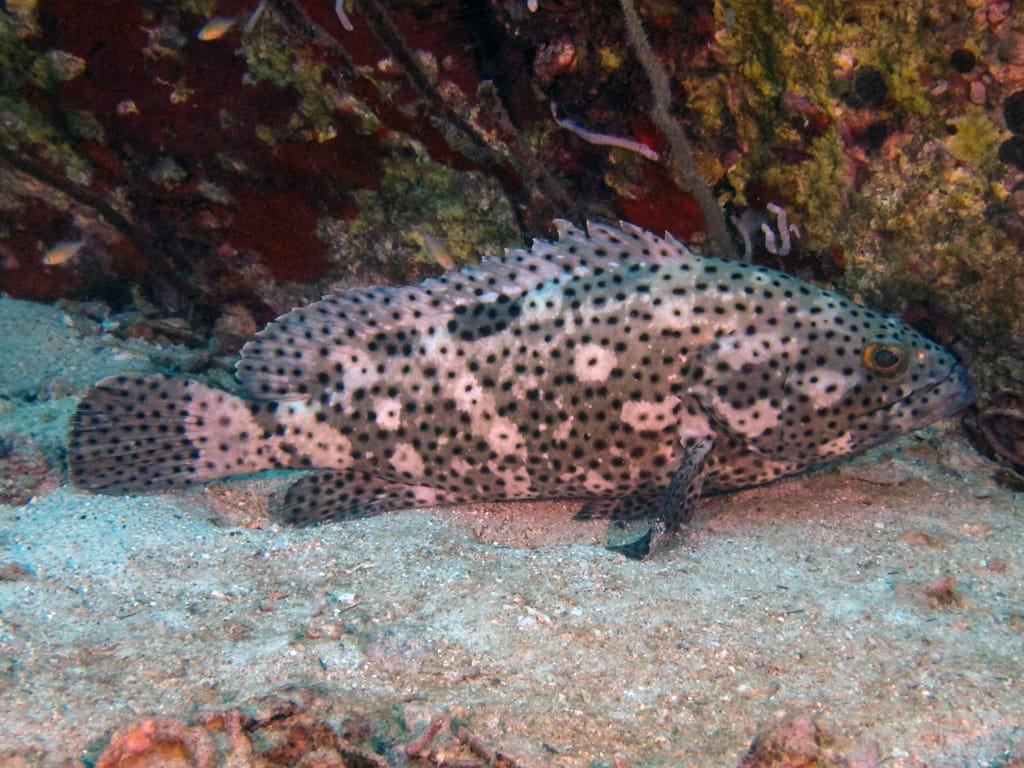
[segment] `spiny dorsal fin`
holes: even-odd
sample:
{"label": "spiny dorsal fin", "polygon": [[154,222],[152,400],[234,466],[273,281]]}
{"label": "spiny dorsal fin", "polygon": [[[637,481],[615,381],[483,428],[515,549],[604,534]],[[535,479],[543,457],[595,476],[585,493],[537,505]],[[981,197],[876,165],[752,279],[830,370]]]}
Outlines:
{"label": "spiny dorsal fin", "polygon": [[480,263],[410,287],[369,287],[352,289],[289,312],[268,325],[243,347],[236,371],[241,382],[253,396],[263,399],[304,399],[327,387],[347,367],[366,366],[380,344],[397,349],[429,331],[457,308],[517,297],[553,282],[634,263],[652,263],[693,257],[687,249],[672,237],[663,238],[626,222],[617,227],[588,222],[586,232],[563,220],[555,220],[558,241],[535,239],[530,249],[509,249],[503,257],[486,257]]}

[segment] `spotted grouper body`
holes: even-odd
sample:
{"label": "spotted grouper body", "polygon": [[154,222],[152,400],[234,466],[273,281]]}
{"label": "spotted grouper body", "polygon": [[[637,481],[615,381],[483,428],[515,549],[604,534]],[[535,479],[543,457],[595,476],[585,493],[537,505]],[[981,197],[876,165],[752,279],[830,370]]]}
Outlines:
{"label": "spotted grouper body", "polygon": [[114,493],[171,488],[269,468],[316,468],[290,488],[282,515],[297,524],[390,510],[488,500],[579,499],[583,516],[655,517],[671,530],[687,519],[698,495],[765,483],[923,426],[965,405],[971,396],[962,369],[949,353],[896,318],[883,316],[801,280],[763,268],[693,254],[676,241],[630,226],[589,225],[586,231],[558,221],[559,237],[413,287],[375,287],[350,290],[281,316],[244,346],[237,369],[246,400],[186,379],[134,375],[107,379],[88,392],[76,416],[70,452],[72,478],[82,487]]}

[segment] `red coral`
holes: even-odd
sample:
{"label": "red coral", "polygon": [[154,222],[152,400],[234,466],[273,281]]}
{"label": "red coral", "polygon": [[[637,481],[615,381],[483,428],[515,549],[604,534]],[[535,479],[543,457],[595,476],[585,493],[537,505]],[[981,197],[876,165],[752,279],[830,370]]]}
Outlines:
{"label": "red coral", "polygon": [[96,762],[96,768],[216,768],[219,762],[216,745],[210,733],[202,728],[190,726],[175,718],[167,717],[155,717],[140,721],[116,732],[107,747]]}
{"label": "red coral", "polygon": [[57,487],[58,481],[54,468],[31,439],[23,436],[16,436],[9,438],[0,439],[0,503],[15,506],[27,504],[32,498],[50,491]]}
{"label": "red coral", "polygon": [[616,203],[618,214],[625,219],[658,233],[669,232],[684,242],[693,238],[695,234],[705,231],[704,220],[699,207],[692,195],[680,189],[666,173],[661,166],[650,164],[640,196],[635,199],[620,198]]}
{"label": "red coral", "polygon": [[[216,305],[216,298],[196,275],[205,274],[225,243],[260,254],[278,279],[309,281],[323,276],[327,269],[326,246],[315,237],[318,217],[346,218],[358,213],[351,191],[376,185],[380,175],[379,137],[362,132],[355,117],[333,115],[337,137],[325,142],[285,138],[273,146],[256,135],[263,125],[285,137],[294,130],[299,94],[264,83],[249,83],[245,59],[238,54],[238,27],[216,41],[199,41],[195,34],[206,19],[144,4],[100,4],[83,16],[68,0],[42,0],[37,8],[41,35],[32,41],[40,52],[59,49],[85,60],[85,72],[45,92],[27,86],[23,97],[36,106],[79,155],[93,164],[86,187],[61,179],[62,173],[36,160],[34,176],[58,180],[58,189],[73,191],[79,202],[103,203],[119,196],[117,221],[127,245],[89,263],[92,274],[39,266],[38,241],[48,242],[45,222],[33,221],[45,213],[58,222],[68,218],[49,206],[27,202],[15,213],[21,229],[5,242],[5,269],[0,275],[5,290],[22,297],[47,300],[84,291],[109,278],[147,279],[171,305]],[[73,126],[72,115],[89,114],[102,126],[102,139],[81,136]],[[246,304],[260,304],[252,286]],[[236,2],[238,13],[251,13],[249,6]],[[222,3],[217,11],[230,14],[232,7]]]}

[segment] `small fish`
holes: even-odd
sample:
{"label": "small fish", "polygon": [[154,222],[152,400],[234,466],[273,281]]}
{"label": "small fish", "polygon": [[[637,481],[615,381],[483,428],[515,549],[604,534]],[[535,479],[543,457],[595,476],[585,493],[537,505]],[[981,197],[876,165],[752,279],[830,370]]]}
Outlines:
{"label": "small fish", "polygon": [[70,241],[60,241],[44,252],[41,261],[44,266],[61,266],[66,264],[72,260],[79,252],[85,243],[84,239]]}
{"label": "small fish", "polygon": [[417,233],[419,239],[422,241],[423,247],[429,258],[445,270],[452,270],[455,266],[455,261],[450,251],[446,242],[440,238],[426,232]]}
{"label": "small fish", "polygon": [[197,32],[196,37],[201,41],[213,41],[221,38],[235,25],[235,19],[226,17],[213,17]]}
{"label": "small fish", "polygon": [[577,499],[581,517],[654,518],[652,529],[629,554],[643,555],[653,535],[676,531],[690,518],[698,496],[762,484],[861,450],[930,423],[967,405],[973,397],[964,370],[950,353],[901,322],[796,278],[768,269],[694,254],[679,242],[625,223],[618,227],[590,223],[585,230],[558,220],[558,241],[545,241],[411,287],[359,287],[292,311],[270,324],[243,347],[237,369],[245,399],[188,379],[129,374],[104,380],[86,394],[74,418],[69,453],[71,477],[82,488],[111,493],[158,491],[271,468],[320,469],[299,479],[287,492],[281,515],[296,525],[404,509],[494,500]]}

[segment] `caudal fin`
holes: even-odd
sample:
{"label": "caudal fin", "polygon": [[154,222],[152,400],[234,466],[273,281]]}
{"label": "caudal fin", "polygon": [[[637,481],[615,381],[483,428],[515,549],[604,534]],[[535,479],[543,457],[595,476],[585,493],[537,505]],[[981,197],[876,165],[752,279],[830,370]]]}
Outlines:
{"label": "caudal fin", "polygon": [[156,375],[127,375],[107,378],[89,390],[81,402],[73,419],[68,455],[71,480],[80,488],[109,493],[126,493],[188,486],[221,477],[268,469],[269,461],[255,449],[265,434],[247,401],[189,379],[177,379]]}

